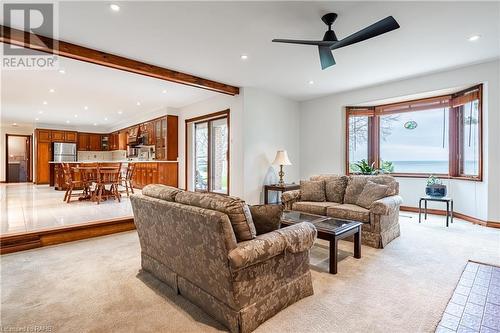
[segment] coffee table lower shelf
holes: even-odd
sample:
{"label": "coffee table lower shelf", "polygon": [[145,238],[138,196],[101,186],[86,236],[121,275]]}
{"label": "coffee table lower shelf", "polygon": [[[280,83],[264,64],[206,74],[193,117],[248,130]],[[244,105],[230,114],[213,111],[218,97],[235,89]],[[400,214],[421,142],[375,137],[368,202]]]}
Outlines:
{"label": "coffee table lower shelf", "polygon": [[329,258],[329,272],[332,274],[337,274],[338,258],[338,241],[354,235],[354,258],[359,259],[361,258],[361,244],[362,222],[343,220],[323,216],[291,211],[284,211],[281,222],[282,226],[290,226],[297,223],[304,222],[311,222],[317,229],[319,239],[328,240],[330,249]]}

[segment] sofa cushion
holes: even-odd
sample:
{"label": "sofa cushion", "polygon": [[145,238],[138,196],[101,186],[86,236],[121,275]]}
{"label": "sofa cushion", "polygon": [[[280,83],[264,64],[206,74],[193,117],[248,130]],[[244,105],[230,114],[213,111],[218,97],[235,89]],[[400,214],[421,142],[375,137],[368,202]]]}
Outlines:
{"label": "sofa cushion", "polygon": [[306,201],[311,201],[320,202],[325,201],[325,181],[321,180],[319,181],[300,181],[300,194],[301,200]]}
{"label": "sofa cushion", "polygon": [[292,210],[299,211],[311,214],[321,215],[325,216],[326,214],[326,210],[327,208],[332,206],[339,205],[338,203],[328,202],[321,202],[303,201],[299,201],[292,204]]}
{"label": "sofa cushion", "polygon": [[375,183],[389,186],[389,188],[386,196],[390,196],[399,194],[399,184],[395,178],[393,176],[389,175],[385,175],[381,174],[383,175],[369,176],[368,179],[369,180]]}
{"label": "sofa cushion", "polygon": [[151,184],[146,186],[142,189],[142,193],[143,195],[172,202],[176,201],[175,200],[175,196],[180,192],[183,192],[180,189],[160,184]]}
{"label": "sofa cushion", "polygon": [[241,199],[233,197],[214,194],[200,193],[184,191],[177,193],[175,201],[179,203],[218,211],[227,214],[238,242],[252,239],[256,237],[256,231],[248,205]]}
{"label": "sofa cushion", "polygon": [[388,191],[390,189],[388,185],[384,185],[375,183],[369,180],[366,184],[363,190],[360,194],[356,203],[357,205],[370,210],[372,203],[387,196]]}
{"label": "sofa cushion", "polygon": [[350,176],[348,180],[348,183],[345,191],[344,200],[343,199],[344,204],[356,204],[356,203],[368,180],[368,176]]}
{"label": "sofa cushion", "polygon": [[332,206],[327,208],[326,215],[332,217],[341,219],[357,221],[366,223],[370,223],[370,211],[362,207],[352,204],[343,204],[339,205]]}
{"label": "sofa cushion", "polygon": [[344,196],[348,181],[348,176],[339,176],[334,179],[325,180],[325,186],[326,200],[330,202],[343,203]]}

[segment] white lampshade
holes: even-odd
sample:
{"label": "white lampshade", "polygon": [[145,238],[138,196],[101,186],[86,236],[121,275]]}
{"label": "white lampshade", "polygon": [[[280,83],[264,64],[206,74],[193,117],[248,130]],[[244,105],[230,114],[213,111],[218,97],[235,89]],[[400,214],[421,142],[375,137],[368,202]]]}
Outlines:
{"label": "white lampshade", "polygon": [[272,164],[275,165],[292,165],[292,164],[289,159],[286,150],[278,150],[276,155],[275,159]]}

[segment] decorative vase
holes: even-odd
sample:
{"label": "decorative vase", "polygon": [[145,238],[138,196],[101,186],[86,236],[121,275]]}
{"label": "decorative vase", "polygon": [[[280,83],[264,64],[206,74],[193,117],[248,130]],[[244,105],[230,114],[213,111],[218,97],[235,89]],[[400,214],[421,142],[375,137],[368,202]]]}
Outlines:
{"label": "decorative vase", "polygon": [[438,184],[432,184],[434,185],[430,185],[426,186],[426,190],[425,191],[426,195],[433,197],[445,197],[447,193],[447,189],[446,185]]}

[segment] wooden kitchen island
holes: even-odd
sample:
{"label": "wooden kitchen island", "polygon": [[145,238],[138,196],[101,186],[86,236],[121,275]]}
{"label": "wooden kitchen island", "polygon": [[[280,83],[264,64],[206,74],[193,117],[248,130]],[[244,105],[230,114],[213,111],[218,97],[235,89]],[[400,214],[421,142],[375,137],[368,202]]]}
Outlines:
{"label": "wooden kitchen island", "polygon": [[[162,184],[175,187],[178,187],[178,161],[158,161],[154,160],[150,161],[130,161],[124,160],[122,161],[89,161],[67,162],[75,166],[85,166],[85,164],[92,164],[99,163],[103,165],[110,163],[120,163],[124,166],[129,163],[133,163],[136,164],[132,181],[133,187],[141,189],[148,184]],[[54,187],[57,190],[66,190],[62,166],[62,162],[49,162],[50,166],[50,178],[49,185]],[[79,173],[74,173],[75,181],[80,179]]]}

